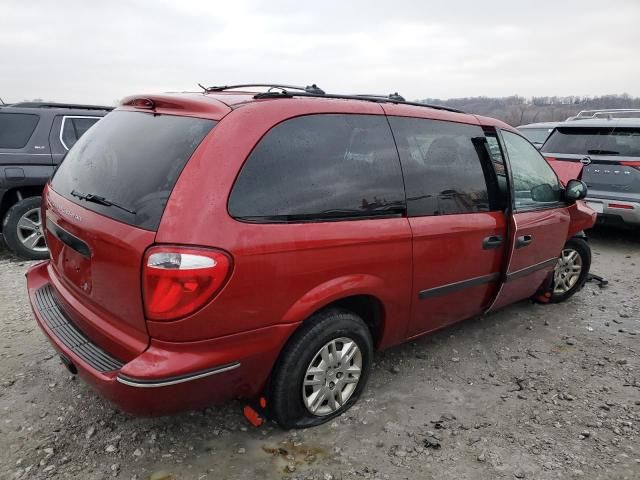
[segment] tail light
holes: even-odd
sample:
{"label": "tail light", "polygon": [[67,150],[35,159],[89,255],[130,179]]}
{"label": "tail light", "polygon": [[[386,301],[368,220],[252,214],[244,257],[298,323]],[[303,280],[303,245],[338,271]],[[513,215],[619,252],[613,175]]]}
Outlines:
{"label": "tail light", "polygon": [[213,250],[175,246],[159,246],[148,249],[144,257],[143,276],[143,293],[145,310],[147,319],[165,321],[174,320],[189,315],[201,308],[212,299],[224,285],[231,271],[231,259],[227,254],[217,250]]}
{"label": "tail light", "polygon": [[620,165],[622,165],[635,168],[635,169],[640,170],[640,161],[619,161]]}

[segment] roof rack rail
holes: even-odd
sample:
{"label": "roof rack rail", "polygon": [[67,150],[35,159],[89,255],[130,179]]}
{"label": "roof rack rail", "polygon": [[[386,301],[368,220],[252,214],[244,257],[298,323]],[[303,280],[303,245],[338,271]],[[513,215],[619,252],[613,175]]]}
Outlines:
{"label": "roof rack rail", "polygon": [[348,95],[342,94],[329,94],[315,84],[306,87],[280,84],[274,84],[255,83],[251,84],[243,84],[219,86],[206,87],[200,84],[197,85],[206,93],[221,92],[238,88],[257,87],[265,87],[269,89],[265,92],[256,93],[253,98],[257,99],[276,98],[307,97],[361,100],[382,103],[392,103],[417,106],[459,113],[466,113],[461,110],[445,106],[428,104],[419,102],[406,101],[404,97],[397,92],[387,95],[365,94]]}
{"label": "roof rack rail", "polygon": [[111,111],[115,107],[109,106],[92,105],[74,104],[58,103],[50,102],[19,102],[11,105],[12,107],[27,108],[64,108],[73,109],[96,110],[102,110]]}
{"label": "roof rack rail", "polygon": [[271,92],[259,93],[253,96],[255,99],[278,98],[305,97],[341,99],[360,100],[381,103],[389,103],[416,106],[429,108],[457,113],[465,113],[464,111],[444,106],[408,101],[404,100],[402,96],[394,94],[388,96],[372,95],[356,95],[334,94],[318,94],[306,92],[292,92],[288,91],[276,92]]}
{"label": "roof rack rail", "polygon": [[278,84],[255,83],[253,84],[243,84],[219,86],[205,87],[201,84],[197,84],[207,93],[218,92],[240,88],[253,87],[268,87],[270,91],[274,89],[278,89],[282,91],[294,90],[323,95],[325,93],[322,89],[315,84],[315,83],[306,87],[290,85]]}
{"label": "roof rack rail", "polygon": [[396,92],[391,94],[387,95],[369,94],[358,94],[355,96],[362,97],[371,97],[375,98],[386,99],[402,102],[406,102],[406,99],[401,95]]}
{"label": "roof rack rail", "polygon": [[577,115],[567,118],[567,121],[590,119],[599,119],[603,118],[607,119],[618,118],[636,118],[640,117],[640,109],[596,109],[592,110],[586,110],[580,111]]}

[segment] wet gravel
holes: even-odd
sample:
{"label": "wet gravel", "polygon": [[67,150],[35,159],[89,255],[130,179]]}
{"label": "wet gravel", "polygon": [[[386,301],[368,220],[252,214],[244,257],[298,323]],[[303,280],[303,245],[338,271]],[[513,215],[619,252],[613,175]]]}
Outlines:
{"label": "wet gravel", "polygon": [[61,366],[57,356],[32,319],[24,288],[24,273],[30,264],[14,260],[0,249],[0,478],[139,479],[400,479],[640,479],[640,233],[598,228],[593,234],[594,272],[609,278],[609,286],[602,288],[592,282],[566,304],[544,306],[523,302],[486,317],[469,320],[436,334],[377,355],[368,389],[355,407],[332,423],[305,431],[281,431],[272,423],[256,429],[245,422],[238,402],[172,417],[136,418],[119,413]]}

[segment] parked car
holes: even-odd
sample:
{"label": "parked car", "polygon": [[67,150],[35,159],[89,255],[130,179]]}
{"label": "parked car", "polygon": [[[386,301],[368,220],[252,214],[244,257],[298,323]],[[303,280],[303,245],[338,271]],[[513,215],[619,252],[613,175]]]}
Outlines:
{"label": "parked car", "polygon": [[315,426],[336,417],[355,403],[365,387],[375,352],[468,318],[532,297],[542,302],[561,302],[583,287],[590,267],[591,252],[582,231],[593,224],[596,215],[581,201],[587,187],[576,179],[563,186],[548,163],[515,129],[499,121],[389,97],[329,95],[316,88],[276,87],[262,94],[245,85],[243,91],[214,86],[199,94],[174,94],[130,97],[75,144],[47,187],[42,200],[51,259],[31,268],[27,275],[28,294],[37,321],[70,370],[79,374],[122,410],[143,415],[165,414],[232,398],[249,399],[245,413],[257,423],[266,414],[285,428]]}
{"label": "parked car", "polygon": [[40,212],[41,195],[44,185],[71,146],[95,123],[112,109],[112,107],[48,103],[23,102],[10,105],[0,106],[0,231],[9,249],[19,257],[27,259],[44,259],[48,257],[48,251],[42,234]]}
{"label": "parked car", "polygon": [[540,149],[553,130],[558,124],[560,122],[544,122],[540,123],[533,123],[516,127],[524,137],[525,136],[536,148]]}
{"label": "parked car", "polygon": [[640,118],[640,109],[634,108],[621,109],[607,109],[585,110],[580,111],[577,115],[566,118],[566,121],[576,120],[593,119],[633,118]]}
{"label": "parked car", "polygon": [[600,118],[580,119],[560,123],[541,150],[550,161],[579,162],[583,164],[582,178],[589,187],[588,203],[598,214],[598,219],[602,222],[635,227],[640,226],[640,118]]}

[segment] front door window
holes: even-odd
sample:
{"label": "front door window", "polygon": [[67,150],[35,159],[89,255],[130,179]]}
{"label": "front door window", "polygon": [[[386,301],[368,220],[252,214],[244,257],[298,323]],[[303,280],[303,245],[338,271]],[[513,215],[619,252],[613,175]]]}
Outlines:
{"label": "front door window", "polygon": [[502,134],[510,164],[512,174],[515,210],[520,211],[558,206],[561,200],[562,188],[555,173],[546,161],[530,143],[520,136],[511,132],[503,131]]}

